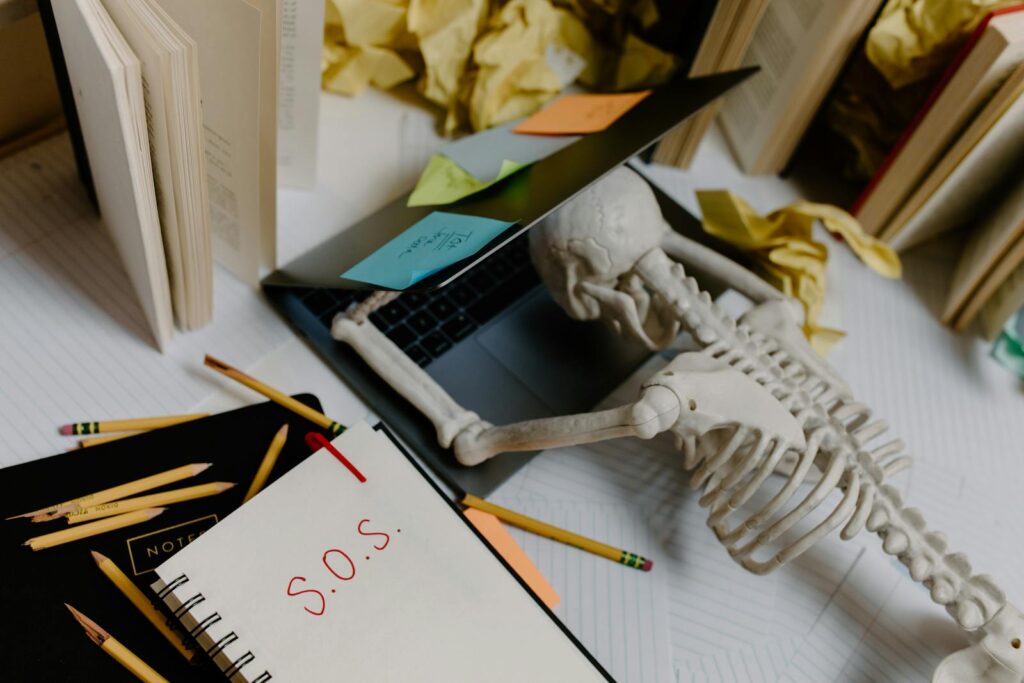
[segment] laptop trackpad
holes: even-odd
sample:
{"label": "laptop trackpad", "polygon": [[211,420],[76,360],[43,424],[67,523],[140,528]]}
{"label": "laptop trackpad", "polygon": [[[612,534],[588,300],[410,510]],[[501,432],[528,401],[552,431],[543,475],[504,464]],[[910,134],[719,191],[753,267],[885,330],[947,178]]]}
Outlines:
{"label": "laptop trackpad", "polygon": [[573,320],[554,303],[543,288],[537,288],[507,314],[476,337],[477,341],[506,369],[521,381],[552,413],[563,414],[589,410],[613,390],[649,356],[650,352],[639,345],[626,342],[597,321],[583,322]]}

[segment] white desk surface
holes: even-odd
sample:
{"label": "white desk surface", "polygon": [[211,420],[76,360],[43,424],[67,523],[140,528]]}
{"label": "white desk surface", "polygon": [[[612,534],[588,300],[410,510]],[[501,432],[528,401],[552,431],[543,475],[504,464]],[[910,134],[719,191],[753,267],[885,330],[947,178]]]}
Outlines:
{"label": "white desk surface", "polygon": [[[110,244],[77,185],[66,139],[60,136],[0,163],[0,467],[52,454],[70,445],[55,429],[66,421],[177,413],[200,407],[218,410],[256,401],[260,398],[202,367],[202,353],[213,353],[288,392],[308,391],[319,395],[328,414],[346,423],[365,417],[367,409],[281,321],[261,296],[217,269],[215,322],[203,330],[177,337],[163,357],[142,337],[144,328]],[[685,508],[669,521],[620,487],[603,487],[598,479],[577,490],[550,486],[567,462],[584,469],[609,453],[586,456],[570,453],[545,454],[499,491],[498,497],[551,515],[618,516],[623,509],[640,520],[625,540],[659,539],[665,547],[635,549],[664,559],[673,570],[627,576],[633,583],[655,575],[669,598],[664,607],[671,634],[669,662],[651,669],[679,680],[927,680],[938,659],[964,643],[948,618],[881,551],[874,536],[814,550],[803,564],[785,567],[767,577],[750,577],[727,559],[696,508]],[[859,397],[889,421],[919,459],[915,469],[896,480],[935,527],[948,533],[951,548],[966,551],[978,569],[993,574],[1018,606],[1024,593],[1014,579],[1024,574],[1021,532],[1012,524],[1020,518],[1024,400],[1019,381],[988,358],[986,345],[969,336],[955,336],[935,321],[956,252],[952,243],[929,246],[907,257],[904,281],[884,281],[859,264],[842,245],[831,241],[829,322],[850,333],[831,357]],[[279,251],[284,261],[409,187],[438,142],[428,113],[415,107],[394,108],[385,96],[370,92],[360,107],[326,95],[321,108],[320,188],[313,193],[281,190]],[[799,197],[795,183],[774,177],[748,178],[738,173],[718,135],[704,144],[692,171],[650,167],[649,176],[696,214],[694,188],[728,187],[759,208],[767,211]],[[610,612],[593,612],[592,602],[574,593],[577,553],[519,536],[564,596],[559,614],[633,679],[659,680],[618,660],[634,651],[588,625],[588,620],[608,621]],[[678,522],[684,540],[661,533]],[[637,452],[637,462],[658,462],[658,456]],[[683,489],[677,472],[666,481]],[[374,138],[355,132],[367,130],[383,131]],[[595,473],[575,472],[575,482]]]}

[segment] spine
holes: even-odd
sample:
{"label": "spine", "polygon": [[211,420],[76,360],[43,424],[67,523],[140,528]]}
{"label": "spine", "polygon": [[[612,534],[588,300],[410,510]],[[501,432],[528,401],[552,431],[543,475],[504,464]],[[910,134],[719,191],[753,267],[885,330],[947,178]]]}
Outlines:
{"label": "spine", "polygon": [[185,573],[168,582],[162,579],[153,584],[153,588],[193,640],[212,660],[229,681],[237,683],[266,683],[274,677],[266,668],[257,674],[260,669],[255,662],[256,656],[250,649],[244,648],[235,631],[229,628],[221,614],[213,609],[202,592],[197,589]]}

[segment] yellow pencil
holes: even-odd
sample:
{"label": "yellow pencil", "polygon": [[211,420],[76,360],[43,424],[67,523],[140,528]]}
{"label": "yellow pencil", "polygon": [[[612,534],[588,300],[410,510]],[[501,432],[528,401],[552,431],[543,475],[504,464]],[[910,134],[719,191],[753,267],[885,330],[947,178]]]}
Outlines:
{"label": "yellow pencil", "polygon": [[25,541],[23,545],[30,546],[33,551],[37,551],[94,536],[103,533],[147,521],[162,513],[167,508],[147,508],[107,518],[35,537]]}
{"label": "yellow pencil", "polygon": [[69,524],[74,524],[91,521],[141,509],[159,507],[218,494],[235,486],[232,482],[213,482],[132,498],[122,499],[97,505],[86,507],[67,513],[66,517]]}
{"label": "yellow pencil", "polygon": [[180,636],[170,628],[165,617],[158,611],[142,592],[112,560],[95,551],[90,551],[100,570],[105,574],[118,589],[167,640],[174,646],[177,651],[190,662],[196,654],[187,648]]}
{"label": "yellow pencil", "polygon": [[125,432],[112,434],[103,436],[80,439],[78,445],[79,448],[85,448],[126,438],[137,435],[150,430],[135,430]]}
{"label": "yellow pencil", "polygon": [[652,561],[637,555],[565,530],[496,505],[472,495],[467,494],[462,500],[462,504],[491,514],[503,521],[532,533],[552,539],[583,550],[644,571],[651,571]]}
{"label": "yellow pencil", "polygon": [[168,683],[168,681],[93,621],[71,606],[66,603],[65,604],[76,620],[84,629],[90,640],[101,647],[107,653],[144,683]]}
{"label": "yellow pencil", "polygon": [[244,385],[323,428],[328,430],[335,434],[339,434],[346,430],[344,426],[319,412],[305,405],[291,397],[269,386],[233,367],[207,354],[204,359],[204,364],[213,369]]}
{"label": "yellow pencil", "polygon": [[102,421],[83,422],[66,424],[59,427],[60,434],[70,436],[117,432],[135,430],[150,430],[178,424],[206,417],[207,413],[183,415]]}
{"label": "yellow pencil", "polygon": [[288,432],[288,424],[284,424],[277,432],[273,438],[257,471],[252,482],[243,499],[243,503],[248,501],[261,490],[269,475],[286,441]]}
{"label": "yellow pencil", "polygon": [[139,493],[197,475],[209,468],[212,463],[199,463],[185,465],[137,480],[61,502],[41,509],[7,518],[8,519],[32,517],[34,521],[46,521],[57,518],[73,510],[135,495]]}

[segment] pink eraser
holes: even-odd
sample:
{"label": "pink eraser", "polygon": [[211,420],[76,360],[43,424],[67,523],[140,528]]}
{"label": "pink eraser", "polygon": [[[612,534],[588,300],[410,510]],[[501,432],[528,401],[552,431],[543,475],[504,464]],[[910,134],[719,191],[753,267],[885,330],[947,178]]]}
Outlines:
{"label": "pink eraser", "polygon": [[73,435],[73,425],[69,424],[59,426],[59,434],[67,436]]}
{"label": "pink eraser", "polygon": [[646,558],[642,567],[642,571],[650,571],[653,565],[653,562]]}

